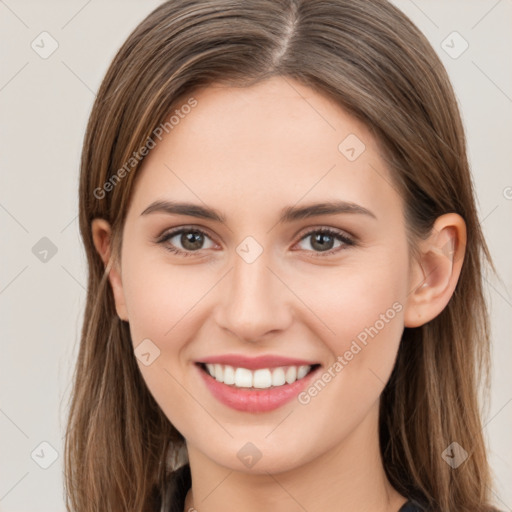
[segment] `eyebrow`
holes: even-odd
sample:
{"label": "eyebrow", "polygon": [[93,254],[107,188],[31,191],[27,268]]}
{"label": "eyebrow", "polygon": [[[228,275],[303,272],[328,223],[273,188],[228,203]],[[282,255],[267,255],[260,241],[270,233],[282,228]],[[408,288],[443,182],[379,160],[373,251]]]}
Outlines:
{"label": "eyebrow", "polygon": [[[286,207],[282,209],[278,223],[282,223],[291,222],[321,215],[342,214],[361,214],[369,216],[376,219],[376,215],[369,210],[357,204],[344,201],[328,201],[299,207],[295,206]],[[226,216],[217,210],[192,203],[158,200],[149,205],[141,214],[141,216],[150,214],[155,212],[162,213],[183,215],[217,221],[223,223],[226,221]]]}

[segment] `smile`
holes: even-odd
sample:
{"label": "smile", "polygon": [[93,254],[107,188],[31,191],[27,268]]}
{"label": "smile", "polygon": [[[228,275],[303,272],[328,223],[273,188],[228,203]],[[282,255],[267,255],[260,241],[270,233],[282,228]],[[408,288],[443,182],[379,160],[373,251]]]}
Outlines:
{"label": "smile", "polygon": [[207,372],[218,382],[239,388],[246,388],[267,389],[275,387],[279,387],[288,384],[292,384],[298,380],[303,379],[311,370],[314,367],[310,365],[290,366],[258,369],[253,371],[249,369],[241,367],[236,368],[230,365],[212,364],[206,364],[205,367]]}
{"label": "smile", "polygon": [[[302,391],[308,386],[321,367],[321,364],[289,364],[293,361],[280,361],[281,366],[275,366],[276,360],[268,361],[260,359],[257,363],[253,360],[246,362],[246,366],[253,366],[252,370],[241,365],[241,361],[237,359],[239,366],[233,361],[228,361],[233,364],[224,364],[220,362],[197,362],[195,366],[207,388],[216,400],[230,408],[239,411],[254,413],[262,413],[274,410],[293,400]],[[264,362],[267,366],[263,367]]]}

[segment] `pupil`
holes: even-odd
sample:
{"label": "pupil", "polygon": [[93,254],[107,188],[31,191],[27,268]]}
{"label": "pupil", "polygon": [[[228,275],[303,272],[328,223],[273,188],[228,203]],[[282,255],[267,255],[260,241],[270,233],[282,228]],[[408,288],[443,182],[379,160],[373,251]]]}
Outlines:
{"label": "pupil", "polygon": [[183,246],[187,249],[192,250],[200,248],[202,242],[201,238],[203,238],[201,234],[197,232],[188,232],[182,234],[182,238],[181,242]]}
{"label": "pupil", "polygon": [[[330,235],[322,233],[318,233],[314,238],[313,236],[313,243],[312,245],[318,244],[318,248],[321,250],[327,250],[331,248],[332,247],[326,247],[326,245],[330,245],[330,242],[334,241],[333,240],[333,239]],[[325,239],[326,238],[329,240],[326,242],[321,240]]]}

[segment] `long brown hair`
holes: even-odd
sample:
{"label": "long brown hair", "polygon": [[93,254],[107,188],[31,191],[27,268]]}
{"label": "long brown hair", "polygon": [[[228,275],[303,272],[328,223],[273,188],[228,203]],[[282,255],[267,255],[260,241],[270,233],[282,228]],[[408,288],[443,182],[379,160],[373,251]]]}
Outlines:
{"label": "long brown hair", "polygon": [[[430,510],[465,512],[489,511],[491,483],[479,409],[479,390],[488,391],[490,342],[487,311],[482,288],[483,263],[491,262],[478,220],[462,125],[456,99],[445,69],[425,37],[402,12],[384,0],[173,0],[163,3],[138,25],[117,53],[101,85],[90,116],[83,147],[79,195],[79,222],[89,267],[87,300],[65,442],[66,505],[71,511],[158,511],[164,489],[174,477],[166,457],[183,446],[183,438],[170,423],[148,390],[135,361],[128,324],[118,319],[108,278],[109,267],[120,254],[122,230],[143,148],[151,145],[157,129],[183,99],[190,98],[194,90],[216,82],[245,87],[275,75],[293,79],[329,96],[369,127],[376,138],[405,205],[407,226],[413,242],[428,234],[437,216],[454,211],[465,219],[468,236],[465,259],[455,293],[442,313],[424,326],[404,329],[395,368],[381,398],[380,439],[384,468],[391,483],[401,494],[417,500]],[[93,218],[104,218],[112,225],[112,258],[106,270],[92,243],[91,224]],[[456,470],[443,460],[442,453],[454,441],[468,451],[468,459]]]}

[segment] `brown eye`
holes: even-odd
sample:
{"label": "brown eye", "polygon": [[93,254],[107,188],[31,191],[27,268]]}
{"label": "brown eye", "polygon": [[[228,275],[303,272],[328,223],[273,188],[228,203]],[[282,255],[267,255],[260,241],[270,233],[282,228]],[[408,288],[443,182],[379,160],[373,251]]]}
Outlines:
{"label": "brown eye", "polygon": [[194,252],[198,252],[202,249],[210,248],[214,246],[213,242],[210,247],[204,247],[205,239],[211,239],[205,232],[194,228],[180,228],[179,230],[175,230],[168,233],[158,240],[158,242],[163,244],[171,252],[187,256]]}
{"label": "brown eye", "polygon": [[[331,229],[324,228],[311,231],[301,238],[301,241],[309,238],[310,240],[309,245],[312,249],[313,252],[319,253],[318,256],[332,254],[340,251],[349,246],[355,245],[355,242],[345,234]],[[305,247],[305,250],[309,251],[311,250]],[[336,246],[336,242],[340,243]]]}
{"label": "brown eye", "polygon": [[179,240],[182,245],[186,250],[190,250],[194,251],[195,250],[201,249],[204,242],[204,237],[201,233],[194,231],[195,232],[189,231],[191,232],[182,232]]}

